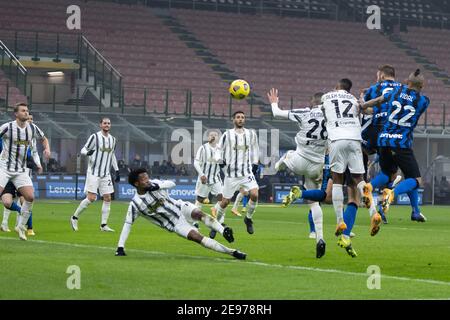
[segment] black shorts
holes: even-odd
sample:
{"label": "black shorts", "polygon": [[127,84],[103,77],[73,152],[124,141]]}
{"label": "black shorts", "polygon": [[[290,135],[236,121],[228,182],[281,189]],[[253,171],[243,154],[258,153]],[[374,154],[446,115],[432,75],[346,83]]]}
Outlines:
{"label": "black shorts", "polygon": [[18,192],[16,188],[12,182],[10,180],[6,185],[1,195],[2,197],[5,194],[11,194],[14,199],[16,196],[19,197],[21,196],[20,192]]}
{"label": "black shorts", "polygon": [[417,178],[421,177],[419,166],[415,157],[412,149],[408,149],[385,147],[379,147],[379,154],[380,158],[379,162],[382,172],[389,176],[396,173],[400,167],[405,179],[412,178]]}
{"label": "black shorts", "polygon": [[362,139],[363,139],[362,143],[362,147],[363,151],[369,155],[375,154],[377,151],[377,143],[379,132],[379,128],[373,125],[370,125],[362,134]]}

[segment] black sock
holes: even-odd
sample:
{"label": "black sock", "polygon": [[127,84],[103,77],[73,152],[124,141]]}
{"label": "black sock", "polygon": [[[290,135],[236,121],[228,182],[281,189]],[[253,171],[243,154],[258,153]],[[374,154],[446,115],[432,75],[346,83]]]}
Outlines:
{"label": "black sock", "polygon": [[72,219],[78,220],[78,217],[74,216],[72,216]]}
{"label": "black sock", "polygon": [[108,224],[101,224],[101,226],[102,228],[106,226]]}

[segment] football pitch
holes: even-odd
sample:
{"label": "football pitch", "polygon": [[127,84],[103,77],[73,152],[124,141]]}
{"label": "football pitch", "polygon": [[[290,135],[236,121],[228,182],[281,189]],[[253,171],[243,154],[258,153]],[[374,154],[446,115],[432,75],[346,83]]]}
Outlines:
{"label": "football pitch", "polygon": [[[127,207],[126,202],[113,202],[109,225],[117,232],[108,234],[99,231],[101,202],[94,203],[81,216],[79,224],[80,231],[72,232],[68,219],[77,206],[77,202],[49,201],[37,201],[34,210],[34,226],[36,235],[25,242],[19,240],[16,232],[0,233],[0,299],[272,299],[450,299],[450,208],[423,206],[423,212],[428,218],[427,223],[410,222],[410,207],[393,206],[388,216],[389,224],[383,226],[376,237],[370,237],[368,211],[360,207],[354,231],[357,236],[352,240],[359,257],[352,258],[336,244],[337,240],[334,235],[335,217],[332,206],[324,206],[324,229],[327,251],[322,259],[315,259],[315,241],[308,238],[307,205],[283,209],[275,205],[259,205],[254,217],[255,234],[247,235],[242,219],[228,212],[226,221],[235,231],[235,242],[229,246],[248,253],[247,261],[238,261],[230,257],[216,253],[161,229],[140,218],[135,223],[126,246],[127,257],[114,257]],[[69,266],[79,266],[81,289],[68,290],[67,281],[71,274],[67,272]],[[381,272],[380,289],[368,289],[368,282],[372,283],[367,272],[368,266],[378,266]],[[209,231],[202,224],[199,229],[204,235]],[[12,214],[10,220],[10,229],[16,217]],[[219,234],[216,239],[228,245]]]}

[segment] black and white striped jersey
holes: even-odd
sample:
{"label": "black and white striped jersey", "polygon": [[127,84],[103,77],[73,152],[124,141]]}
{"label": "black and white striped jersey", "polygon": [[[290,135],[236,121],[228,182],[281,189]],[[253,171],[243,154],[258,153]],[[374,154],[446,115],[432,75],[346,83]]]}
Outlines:
{"label": "black and white striped jersey", "polygon": [[141,195],[136,193],[129,205],[126,222],[132,224],[138,216],[142,216],[154,224],[169,231],[174,231],[176,225],[182,214],[182,208],[183,202],[180,200],[176,200],[170,197],[167,189],[176,185],[171,181],[166,181],[152,180],[152,183],[155,183],[159,185],[161,189]]}
{"label": "black and white striped jersey", "polygon": [[88,166],[88,174],[91,174],[97,177],[101,177],[102,178],[110,174],[111,166],[113,166],[114,170],[118,171],[117,159],[115,155],[116,143],[116,138],[109,134],[106,136],[102,134],[102,130],[96,133],[91,135],[82,150],[81,153],[85,155],[89,150],[94,150],[94,153],[89,157]]}
{"label": "black and white striped jersey", "polygon": [[244,129],[237,131],[234,129],[230,129],[225,132],[220,139],[217,147],[216,156],[216,161],[225,161],[225,165],[223,171],[226,177],[242,177],[252,173],[252,164],[257,164],[259,160],[259,151],[258,140],[255,130]]}
{"label": "black and white striped jersey", "polygon": [[203,175],[207,177],[207,184],[213,184],[221,181],[220,174],[220,167],[215,158],[215,154],[218,147],[212,147],[210,143],[204,143],[198,150],[195,157],[194,162],[194,166],[197,171],[199,176],[203,176]]}
{"label": "black and white striped jersey", "polygon": [[34,124],[27,123],[24,128],[19,127],[16,121],[12,121],[2,125],[0,128],[0,139],[2,139],[3,145],[3,149],[0,158],[0,167],[9,171],[16,172],[25,172],[27,168],[26,164],[28,149],[32,147],[33,142],[36,139],[43,139],[45,136],[42,130]]}

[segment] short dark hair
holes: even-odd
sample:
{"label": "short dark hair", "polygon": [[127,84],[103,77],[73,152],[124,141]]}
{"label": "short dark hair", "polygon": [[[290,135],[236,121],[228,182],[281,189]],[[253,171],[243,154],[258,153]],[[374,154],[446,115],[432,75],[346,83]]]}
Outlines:
{"label": "short dark hair", "polygon": [[235,111],[232,115],[233,120],[237,114],[243,114],[245,117],[245,113],[243,111],[239,110],[237,111]]}
{"label": "short dark hair", "polygon": [[339,85],[341,89],[348,91],[350,91],[352,87],[352,81],[350,79],[346,78],[339,80]]}
{"label": "short dark hair", "polygon": [[380,65],[378,69],[378,71],[382,72],[385,76],[391,77],[395,77],[396,76],[395,69],[392,65],[386,64],[384,65]]}
{"label": "short dark hair", "polygon": [[110,118],[106,116],[102,117],[101,116],[99,123],[102,123],[104,119],[106,119],[110,120]]}
{"label": "short dark hair", "polygon": [[311,98],[311,103],[316,103],[320,104],[321,102],[322,96],[325,94],[322,92],[318,92],[314,94]]}
{"label": "short dark hair", "polygon": [[23,106],[28,107],[28,104],[23,102],[19,102],[21,103],[17,103],[14,108],[14,112],[18,112],[19,108],[19,107]]}
{"label": "short dark hair", "polygon": [[139,168],[130,172],[128,176],[128,183],[134,187],[136,187],[135,184],[138,180],[141,173],[148,173],[147,169],[143,168]]}

